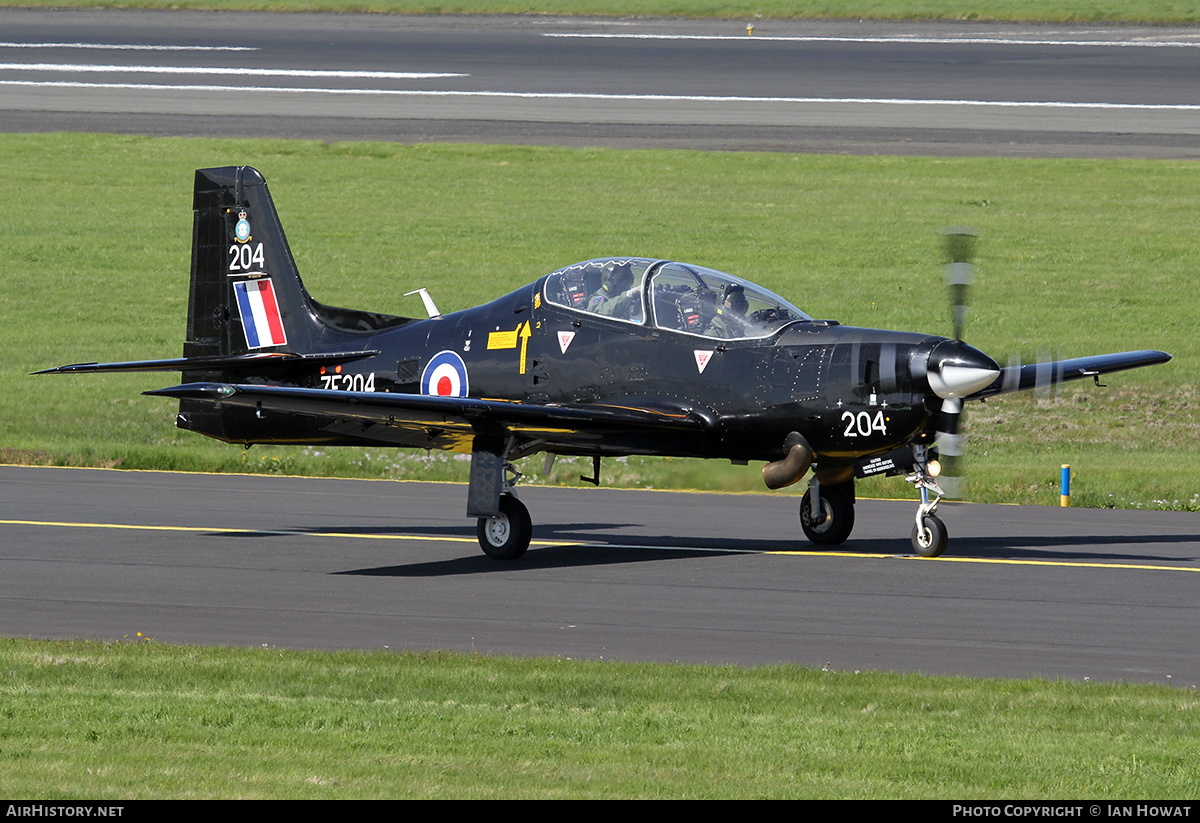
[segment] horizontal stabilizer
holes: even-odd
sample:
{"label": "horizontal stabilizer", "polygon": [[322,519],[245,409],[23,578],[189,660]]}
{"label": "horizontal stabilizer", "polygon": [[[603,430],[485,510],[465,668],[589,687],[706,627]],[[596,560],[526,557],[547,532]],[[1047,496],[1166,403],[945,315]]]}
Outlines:
{"label": "horizontal stabilizer", "polygon": [[378,350],[300,354],[283,352],[252,353],[226,356],[207,356],[105,363],[83,363],[67,365],[39,371],[32,374],[107,373],[122,372],[241,370],[258,370],[264,368],[293,366],[302,364],[317,365],[328,363],[343,363],[367,358],[379,354]]}

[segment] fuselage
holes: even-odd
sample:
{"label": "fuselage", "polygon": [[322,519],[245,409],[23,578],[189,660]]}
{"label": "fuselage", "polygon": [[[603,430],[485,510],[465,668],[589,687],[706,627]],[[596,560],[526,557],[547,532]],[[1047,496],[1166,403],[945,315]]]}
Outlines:
{"label": "fuselage", "polygon": [[[528,431],[514,452],[609,455],[636,454],[725,458],[733,460],[777,460],[789,432],[804,434],[823,465],[846,464],[926,437],[937,399],[929,384],[930,361],[939,346],[970,348],[938,336],[850,327],[811,318],[778,297],[747,282],[711,270],[664,261],[611,258],[567,267],[487,304],[443,316],[378,323],[379,328],[338,329],[336,347],[379,353],[342,364],[286,366],[255,381],[286,386],[366,393],[385,392],[472,397],[527,404],[648,409],[692,416],[704,423],[697,432],[608,434],[589,443],[575,435],[556,443],[553,430]],[[422,428],[368,427],[299,414],[284,422],[275,414],[268,425],[246,409],[181,409],[181,426],[233,442],[368,444],[470,450],[470,438],[433,420]],[[714,302],[719,290],[749,295],[749,305],[729,307]],[[614,270],[627,279],[608,291],[608,312],[601,298]]]}

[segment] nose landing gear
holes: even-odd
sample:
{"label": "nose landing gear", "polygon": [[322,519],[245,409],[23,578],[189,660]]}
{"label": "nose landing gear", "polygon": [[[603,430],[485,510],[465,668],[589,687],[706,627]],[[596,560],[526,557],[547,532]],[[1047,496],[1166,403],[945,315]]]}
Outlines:
{"label": "nose landing gear", "polygon": [[[915,518],[911,541],[914,552],[920,556],[931,558],[940,556],[945,550],[948,540],[948,533],[944,522],[934,514],[945,493],[936,482],[936,469],[932,472],[925,447],[915,447],[917,460],[913,473],[906,477],[906,482],[913,483],[920,493],[921,499]],[[931,493],[936,496],[931,501]],[[933,460],[933,466],[938,465]]]}

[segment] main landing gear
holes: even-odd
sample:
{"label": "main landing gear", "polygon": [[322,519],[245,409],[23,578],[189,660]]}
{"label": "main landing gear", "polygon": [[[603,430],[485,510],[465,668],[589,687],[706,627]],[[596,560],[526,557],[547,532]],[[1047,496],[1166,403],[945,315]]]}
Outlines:
{"label": "main landing gear", "polygon": [[525,553],[531,541],[532,525],[528,509],[516,496],[515,487],[521,475],[507,457],[512,447],[511,439],[507,442],[477,438],[472,454],[471,476],[468,491],[468,516],[477,516],[477,537],[483,552],[494,560],[515,560]]}
{"label": "main landing gear", "polygon": [[842,483],[823,485],[814,477],[810,480],[808,490],[801,499],[800,510],[801,526],[807,538],[816,545],[828,546],[841,544],[848,538],[854,526],[855,506],[854,478]]}

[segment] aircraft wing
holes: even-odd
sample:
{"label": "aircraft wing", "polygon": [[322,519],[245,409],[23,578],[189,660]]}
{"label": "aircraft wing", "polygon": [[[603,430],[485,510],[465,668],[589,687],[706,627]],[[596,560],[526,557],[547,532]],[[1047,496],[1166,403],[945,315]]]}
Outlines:
{"label": "aircraft wing", "polygon": [[969,400],[977,400],[996,395],[1055,385],[1062,382],[1092,377],[1098,379],[1098,375],[1168,362],[1173,357],[1165,352],[1154,350],[1138,351],[1092,356],[1024,365],[1012,365],[1001,369],[1001,374],[991,385],[965,398]]}
{"label": "aircraft wing", "polygon": [[643,436],[674,434],[702,434],[717,427],[717,419],[707,410],[648,403],[639,407],[596,404],[555,405],[519,403],[505,400],[379,392],[355,392],[273,386],[212,383],[192,383],[151,391],[144,394],[248,408],[265,413],[273,412],[330,419],[342,422],[423,430],[456,431],[463,433],[512,433],[548,444],[582,444],[604,434]]}

